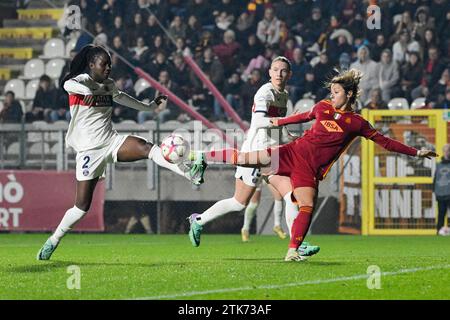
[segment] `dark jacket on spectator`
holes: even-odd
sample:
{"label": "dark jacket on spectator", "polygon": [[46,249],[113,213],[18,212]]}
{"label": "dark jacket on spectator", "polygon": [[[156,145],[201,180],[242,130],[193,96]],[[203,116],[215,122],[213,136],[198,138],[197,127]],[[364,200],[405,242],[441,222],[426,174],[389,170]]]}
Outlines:
{"label": "dark jacket on spectator", "polygon": [[7,123],[21,123],[22,118],[23,114],[22,108],[20,104],[17,100],[13,100],[10,106],[5,104],[4,107],[0,112],[0,122]]}

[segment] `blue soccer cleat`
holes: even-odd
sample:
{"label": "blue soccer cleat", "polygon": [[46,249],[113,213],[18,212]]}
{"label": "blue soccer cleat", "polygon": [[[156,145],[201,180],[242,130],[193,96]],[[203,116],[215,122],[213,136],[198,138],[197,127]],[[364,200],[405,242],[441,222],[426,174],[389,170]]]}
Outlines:
{"label": "blue soccer cleat", "polygon": [[39,251],[36,258],[38,259],[36,260],[49,260],[51,256],[56,249],[58,245],[53,245],[49,237],[47,240]]}

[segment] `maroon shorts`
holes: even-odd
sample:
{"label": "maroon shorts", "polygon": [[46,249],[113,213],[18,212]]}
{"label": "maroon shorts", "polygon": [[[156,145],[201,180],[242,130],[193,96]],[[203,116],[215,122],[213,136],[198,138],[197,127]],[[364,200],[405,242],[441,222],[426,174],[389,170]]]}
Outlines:
{"label": "maroon shorts", "polygon": [[311,187],[317,189],[318,187],[318,181],[315,170],[312,169],[310,165],[301,155],[301,145],[297,143],[290,143],[280,146],[266,149],[271,156],[272,169],[273,174],[290,177],[291,183],[293,189],[300,187]]}

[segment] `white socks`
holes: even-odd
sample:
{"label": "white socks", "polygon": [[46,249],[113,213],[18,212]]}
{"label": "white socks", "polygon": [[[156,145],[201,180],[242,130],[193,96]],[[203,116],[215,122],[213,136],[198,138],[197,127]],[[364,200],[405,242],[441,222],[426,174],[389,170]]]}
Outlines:
{"label": "white socks", "polygon": [[281,226],[281,219],[283,207],[283,201],[281,200],[275,200],[274,202],[274,206],[273,210],[274,214],[274,226]]}
{"label": "white socks", "polygon": [[256,210],[259,204],[259,202],[253,203],[255,202],[250,202],[246,208],[245,211],[244,218],[244,222],[243,229],[248,230],[250,229],[250,226],[253,219],[256,213]]}
{"label": "white socks", "polygon": [[152,160],[158,165],[162,167],[166,168],[178,174],[179,175],[189,179],[189,178],[188,174],[182,171],[177,164],[172,164],[165,160],[161,153],[161,150],[159,146],[155,145],[153,145],[153,146],[149,153],[148,158]]}
{"label": "white socks", "polygon": [[66,211],[65,215],[56,229],[54,233],[50,238],[51,241],[53,245],[57,245],[63,236],[73,228],[77,222],[83,218],[86,213],[87,212],[83,211],[75,206]]}
{"label": "white socks", "polygon": [[286,224],[287,224],[290,236],[291,236],[291,230],[293,223],[299,212],[298,206],[292,202],[291,197],[292,192],[289,192],[283,197],[285,201],[285,214]]}
{"label": "white socks", "polygon": [[209,222],[225,214],[231,212],[244,210],[245,206],[237,201],[234,197],[228,199],[222,200],[217,202],[198,217],[197,216],[197,221],[200,225],[204,225]]}

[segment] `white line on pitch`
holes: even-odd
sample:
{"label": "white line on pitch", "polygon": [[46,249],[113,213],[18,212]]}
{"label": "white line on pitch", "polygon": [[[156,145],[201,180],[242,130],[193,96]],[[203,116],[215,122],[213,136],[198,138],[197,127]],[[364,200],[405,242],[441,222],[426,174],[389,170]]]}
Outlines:
{"label": "white line on pitch", "polygon": [[[168,295],[164,295],[144,297],[133,298],[130,300],[152,300],[169,299],[211,294],[220,293],[226,293],[239,291],[243,291],[267,289],[277,289],[289,287],[293,287],[318,284],[330,283],[368,278],[369,274],[361,274],[352,276],[335,278],[313,280],[302,282],[293,283],[278,285],[266,285],[247,287],[229,288],[199,291],[194,291]],[[449,269],[450,265],[439,265],[441,266],[419,267],[418,268],[402,269],[397,271],[385,272],[380,273],[383,276],[389,276],[407,273],[411,273],[436,269]]]}

